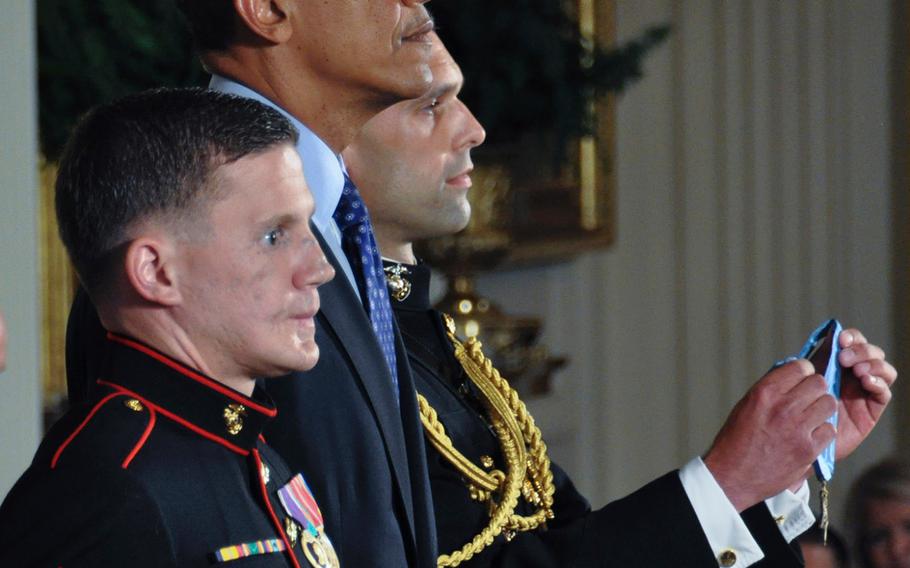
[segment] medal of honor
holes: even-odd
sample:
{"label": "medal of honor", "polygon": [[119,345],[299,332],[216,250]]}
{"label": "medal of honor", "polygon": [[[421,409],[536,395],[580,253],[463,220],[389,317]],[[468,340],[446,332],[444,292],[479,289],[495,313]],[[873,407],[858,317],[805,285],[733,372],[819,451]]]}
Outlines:
{"label": "medal of honor", "polygon": [[[835,319],[830,319],[817,328],[811,335],[799,353],[798,358],[804,358],[810,361],[814,367],[816,373],[824,377],[827,387],[828,393],[839,400],[841,383],[841,367],[838,361],[838,355],[840,351],[839,336],[842,330],[841,324]],[[827,539],[828,515],[829,482],[833,476],[835,465],[835,441],[833,440],[822,452],[813,464],[815,474],[820,484],[821,517],[820,524],[824,532],[825,544]],[[836,411],[827,421],[837,428],[838,415]],[[781,364],[796,358],[792,357],[780,363]]]}
{"label": "medal of honor", "polygon": [[[816,372],[824,377],[829,394],[839,399],[841,380],[841,367],[837,359],[840,350],[839,341],[839,336],[842,330],[841,324],[836,319],[831,319],[820,326],[812,333],[798,356],[807,359],[813,364]],[[820,482],[827,482],[833,477],[835,463],[835,441],[832,441],[823,451],[814,464],[815,473]],[[836,411],[828,420],[836,428],[838,416]]]}
{"label": "medal of honor", "polygon": [[314,568],[339,568],[339,560],[332,544],[325,532],[322,514],[310,490],[301,474],[297,474],[292,480],[278,491],[278,497],[286,513],[303,527],[299,532],[297,540],[305,557]]}

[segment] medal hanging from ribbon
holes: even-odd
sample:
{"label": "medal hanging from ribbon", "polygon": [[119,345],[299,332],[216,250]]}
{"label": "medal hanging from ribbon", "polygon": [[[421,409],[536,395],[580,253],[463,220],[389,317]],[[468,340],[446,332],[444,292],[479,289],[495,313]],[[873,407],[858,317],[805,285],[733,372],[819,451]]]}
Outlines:
{"label": "medal hanging from ribbon", "polygon": [[304,528],[299,540],[303,553],[312,566],[316,568],[339,568],[339,560],[332,544],[325,532],[322,514],[313,495],[301,474],[297,474],[293,479],[278,491],[278,497],[286,513]]}
{"label": "medal hanging from ribbon", "polygon": [[[841,367],[838,361],[838,355],[840,351],[839,336],[842,330],[841,324],[835,319],[830,319],[817,328],[810,336],[797,357],[807,359],[813,364],[816,373],[824,377],[827,387],[828,393],[839,400],[841,383]],[[824,542],[827,543],[827,531],[829,523],[829,483],[833,476],[835,465],[835,439],[824,449],[813,464],[816,477],[820,483],[821,518],[820,525],[824,533]],[[836,429],[838,418],[837,411],[828,420]]]}

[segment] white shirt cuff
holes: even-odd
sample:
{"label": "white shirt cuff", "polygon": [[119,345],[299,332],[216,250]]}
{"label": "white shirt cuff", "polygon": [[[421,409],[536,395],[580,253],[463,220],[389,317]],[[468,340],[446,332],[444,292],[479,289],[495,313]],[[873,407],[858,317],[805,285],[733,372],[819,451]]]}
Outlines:
{"label": "white shirt cuff", "polygon": [[778,527],[788,543],[810,528],[816,520],[809,505],[810,493],[808,482],[804,481],[799,490],[795,493],[787,490],[765,501],[772,515],[778,522]]}
{"label": "white shirt cuff", "polygon": [[683,466],[679,473],[682,484],[710,546],[719,565],[726,567],[744,568],[753,564],[764,558],[764,554],[738,513],[699,456]]}

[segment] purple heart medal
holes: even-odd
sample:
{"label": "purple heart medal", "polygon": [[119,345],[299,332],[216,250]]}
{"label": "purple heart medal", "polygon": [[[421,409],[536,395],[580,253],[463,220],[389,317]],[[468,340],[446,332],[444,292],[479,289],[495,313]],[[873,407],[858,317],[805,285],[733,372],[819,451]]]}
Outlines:
{"label": "purple heart medal", "polygon": [[[309,488],[301,474],[297,474],[293,479],[278,491],[278,496],[281,503],[286,512],[293,520],[287,519],[289,537],[292,541],[299,540],[302,551],[309,562],[315,568],[340,568],[339,560],[332,544],[325,532],[322,514]],[[292,538],[291,533],[300,533],[295,521],[302,527],[302,534],[298,534],[298,539]]]}

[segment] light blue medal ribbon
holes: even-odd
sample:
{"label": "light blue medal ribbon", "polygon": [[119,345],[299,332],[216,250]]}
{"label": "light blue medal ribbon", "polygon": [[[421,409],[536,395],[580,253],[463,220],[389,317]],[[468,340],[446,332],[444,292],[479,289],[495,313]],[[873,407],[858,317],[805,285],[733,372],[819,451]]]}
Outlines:
{"label": "light blue medal ribbon", "polygon": [[[810,336],[800,353],[799,358],[809,359],[815,366],[816,372],[824,377],[827,387],[828,393],[838,399],[840,398],[841,379],[841,367],[838,361],[838,355],[840,351],[839,336],[842,330],[842,325],[835,319],[830,319],[817,328]],[[835,450],[836,440],[833,441],[823,450],[814,463],[814,468],[817,479],[821,482],[828,482],[833,476],[835,465]],[[834,413],[828,420],[836,429],[838,421],[838,413],[835,409]],[[831,338],[830,349],[823,345],[818,344],[830,333]],[[826,354],[828,357],[818,357]]]}
{"label": "light blue medal ribbon", "polygon": [[[843,326],[835,319],[830,319],[814,330],[797,356],[788,358],[777,363],[775,367],[799,358],[807,359],[813,364],[816,372],[824,377],[828,393],[839,400],[841,385],[841,367],[838,361],[838,355],[840,351],[839,338]],[[816,459],[813,465],[816,477],[820,483],[821,518],[820,525],[824,532],[824,540],[826,545],[828,522],[828,500],[829,494],[828,483],[834,475],[836,440],[832,440]],[[836,409],[834,413],[827,421],[837,428],[838,414]]]}

